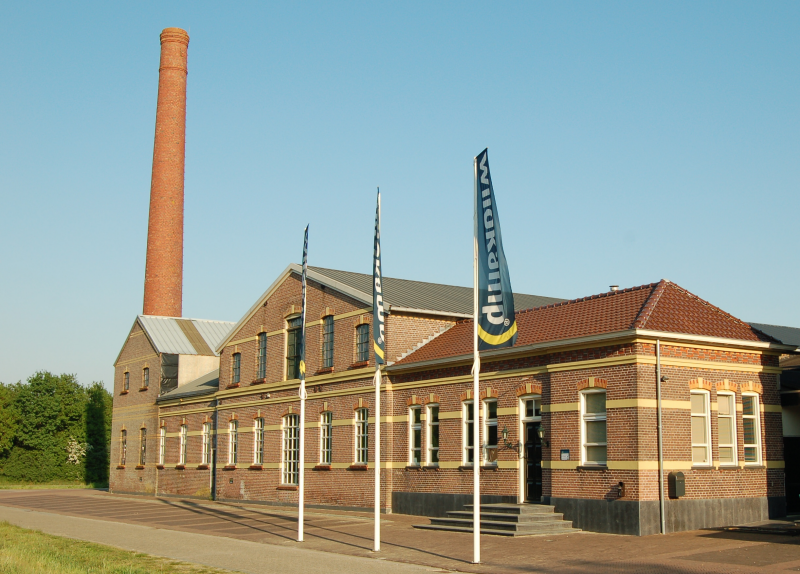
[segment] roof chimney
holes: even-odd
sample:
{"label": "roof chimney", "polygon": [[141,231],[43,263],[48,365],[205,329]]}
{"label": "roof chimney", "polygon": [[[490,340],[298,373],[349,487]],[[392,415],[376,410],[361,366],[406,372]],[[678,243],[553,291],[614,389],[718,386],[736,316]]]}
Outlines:
{"label": "roof chimney", "polygon": [[615,292],[619,290],[619,286],[617,285],[611,285],[609,289],[610,289],[611,292]]}
{"label": "roof chimney", "polygon": [[149,215],[143,311],[145,315],[155,315],[180,317],[182,312],[183,231],[184,199],[185,131],[188,34],[180,28],[165,28],[161,34],[161,52]]}

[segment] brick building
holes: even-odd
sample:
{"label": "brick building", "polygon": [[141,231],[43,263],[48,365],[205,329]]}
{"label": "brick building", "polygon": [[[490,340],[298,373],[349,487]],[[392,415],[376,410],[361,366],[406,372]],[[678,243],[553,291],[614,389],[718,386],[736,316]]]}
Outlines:
{"label": "brick building", "polygon": [[[482,466],[482,493],[486,502],[546,502],[582,529],[643,535],[659,532],[659,498],[656,373],[660,367],[664,437],[663,460],[667,532],[780,516],[785,507],[778,356],[795,350],[667,281],[661,282],[570,301],[515,294],[519,335],[515,347],[482,353],[480,409],[483,424],[477,456]],[[308,398],[305,421],[300,421],[296,356],[301,292],[298,267],[292,264],[216,345],[220,369],[155,397],[146,394],[154,440],[139,470],[112,462],[112,490],[293,505],[297,500],[297,435],[299,423],[306,426],[306,504],[312,507],[369,508],[373,503],[373,465],[374,403],[370,276],[318,268],[309,270],[306,352]],[[384,369],[381,407],[382,507],[388,512],[440,516],[471,501],[474,439],[468,430],[476,399],[472,395],[472,289],[385,278],[384,284],[388,313],[386,332],[388,366]],[[115,390],[115,433],[119,433],[118,412],[127,417],[144,393],[125,393],[120,361]],[[687,491],[679,499],[667,498],[668,473],[684,473]],[[138,437],[127,434],[127,450],[132,453]]]}

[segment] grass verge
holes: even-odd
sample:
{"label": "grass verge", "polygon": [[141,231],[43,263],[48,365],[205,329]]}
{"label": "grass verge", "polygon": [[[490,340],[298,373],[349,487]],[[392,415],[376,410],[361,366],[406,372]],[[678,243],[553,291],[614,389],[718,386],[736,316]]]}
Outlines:
{"label": "grass verge", "polygon": [[37,531],[24,529],[5,522],[0,522],[0,574],[180,574],[230,574],[231,571],[217,569],[119,549],[103,545],[49,535]]}

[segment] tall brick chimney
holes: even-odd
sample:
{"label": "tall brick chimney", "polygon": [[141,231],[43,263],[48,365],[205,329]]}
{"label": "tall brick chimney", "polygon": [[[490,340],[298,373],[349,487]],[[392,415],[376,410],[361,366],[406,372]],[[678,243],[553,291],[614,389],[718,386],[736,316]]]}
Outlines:
{"label": "tall brick chimney", "polygon": [[145,315],[155,315],[180,317],[182,312],[183,236],[184,201],[185,128],[188,34],[180,28],[165,28],[160,35],[161,47],[157,109],[150,200],[143,311]]}

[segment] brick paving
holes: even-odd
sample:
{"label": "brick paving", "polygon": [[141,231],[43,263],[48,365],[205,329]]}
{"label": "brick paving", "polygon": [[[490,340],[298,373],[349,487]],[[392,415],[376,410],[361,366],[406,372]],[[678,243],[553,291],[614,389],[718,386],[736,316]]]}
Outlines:
{"label": "brick paving", "polygon": [[32,491],[0,491],[0,505],[113,522],[150,526],[160,529],[213,535],[277,546],[301,548],[352,556],[367,557],[426,566],[434,570],[482,573],[632,573],[675,574],[759,572],[800,572],[800,537],[773,534],[733,533],[717,531],[696,531],[660,536],[638,537],[583,533],[549,536],[511,538],[482,536],[482,565],[470,565],[472,534],[424,531],[412,528],[413,524],[427,523],[427,518],[403,515],[387,515],[382,521],[382,550],[379,555],[372,553],[372,522],[370,514],[306,509],[306,542],[295,543],[296,516],[291,508],[115,495],[100,491],[37,490]]}

